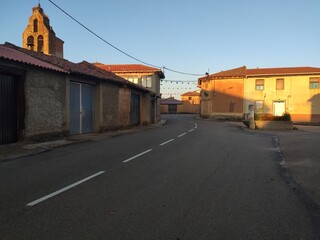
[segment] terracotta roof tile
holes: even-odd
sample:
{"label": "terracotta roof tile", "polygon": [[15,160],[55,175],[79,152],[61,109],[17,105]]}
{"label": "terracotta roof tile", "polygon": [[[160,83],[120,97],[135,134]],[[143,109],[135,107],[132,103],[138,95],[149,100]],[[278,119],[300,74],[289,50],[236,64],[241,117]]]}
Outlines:
{"label": "terracotta roof tile", "polygon": [[200,93],[198,91],[194,91],[192,92],[188,92],[181,95],[182,96],[200,96]]}
{"label": "terracotta roof tile", "polygon": [[223,71],[213,74],[199,78],[199,80],[203,80],[215,78],[219,78],[236,77],[245,77],[246,75],[246,66],[242,66],[242,67],[232,69]]}
{"label": "terracotta roof tile", "polygon": [[208,79],[226,78],[235,77],[260,76],[277,75],[293,75],[314,74],[320,74],[320,68],[310,67],[294,67],[272,68],[265,68],[247,69],[245,65],[242,67],[228,70],[219,72],[211,75],[202,77],[198,79],[199,82]]}
{"label": "terracotta roof tile", "polygon": [[0,45],[0,58],[6,59],[12,61],[26,64],[42,68],[55,71],[67,73],[67,71],[59,67],[33,57],[27,54],[14,49],[10,48],[5,45]]}
{"label": "terracotta roof tile", "polygon": [[310,67],[284,67],[282,68],[261,68],[251,69],[247,69],[246,74],[247,76],[262,75],[279,75],[298,74],[308,74],[315,73],[319,74],[320,72],[320,68]]}
{"label": "terracotta roof tile", "polygon": [[178,105],[182,104],[182,102],[171,97],[172,98],[160,99],[160,105]]}
{"label": "terracotta roof tile", "polygon": [[94,63],[96,66],[108,71],[111,71],[117,73],[151,73],[149,72],[158,74],[161,78],[164,78],[164,75],[161,69],[148,66],[140,64],[110,64]]}
{"label": "terracotta roof tile", "polygon": [[[118,76],[111,72],[106,72],[105,70],[103,74],[100,69],[89,63],[85,64],[82,64],[85,62],[79,63],[74,63],[62,58],[33,51],[27,49],[21,48],[9,43],[5,43],[5,44],[1,46],[12,49],[36,59],[43,61],[47,63],[55,66],[68,72],[77,74],[89,76],[102,79],[108,80],[119,83],[124,83],[126,80]],[[92,65],[92,67],[88,66]]]}

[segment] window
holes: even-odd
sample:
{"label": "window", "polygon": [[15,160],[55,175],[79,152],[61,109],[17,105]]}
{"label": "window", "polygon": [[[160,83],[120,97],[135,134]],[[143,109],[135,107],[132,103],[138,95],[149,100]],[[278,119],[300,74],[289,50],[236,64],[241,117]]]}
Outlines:
{"label": "window", "polygon": [[136,84],[138,84],[138,78],[136,77],[128,77],[127,80]]}
{"label": "window", "polygon": [[284,79],[276,79],[276,90],[284,90]]}
{"label": "window", "polygon": [[142,86],[144,87],[151,88],[152,86],[152,77],[150,76],[146,76],[142,77]]}
{"label": "window", "polygon": [[314,78],[310,78],[309,81],[309,88],[312,89],[318,89],[319,87],[319,82],[320,78],[316,77],[312,77]]}
{"label": "window", "polygon": [[188,97],[188,100],[192,100],[192,97]]}
{"label": "window", "polygon": [[256,79],[256,87],[255,85],[256,90],[264,90],[264,79]]}
{"label": "window", "polygon": [[263,112],[263,110],[264,102],[262,100],[258,100],[254,102],[254,109],[255,113],[260,114],[264,113]]}
{"label": "window", "polygon": [[36,19],[34,19],[33,24],[33,28],[34,32],[38,32],[38,20]]}

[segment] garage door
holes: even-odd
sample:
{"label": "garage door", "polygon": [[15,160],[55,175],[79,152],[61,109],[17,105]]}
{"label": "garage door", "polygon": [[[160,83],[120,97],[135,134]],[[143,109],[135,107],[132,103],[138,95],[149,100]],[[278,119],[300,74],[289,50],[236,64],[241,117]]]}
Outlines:
{"label": "garage door", "polygon": [[13,76],[9,75],[0,74],[0,145],[6,144],[13,143],[17,141],[17,82]]}
{"label": "garage door", "polygon": [[93,132],[93,104],[94,86],[92,85],[75,82],[71,82],[70,85],[70,134],[80,134]]}

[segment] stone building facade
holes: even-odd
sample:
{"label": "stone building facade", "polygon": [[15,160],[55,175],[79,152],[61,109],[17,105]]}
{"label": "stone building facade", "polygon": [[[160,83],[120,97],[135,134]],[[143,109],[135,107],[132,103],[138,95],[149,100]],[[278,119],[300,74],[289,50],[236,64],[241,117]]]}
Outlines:
{"label": "stone building facade", "polygon": [[44,12],[39,3],[38,6],[33,8],[32,16],[31,14],[28,24],[22,35],[22,47],[31,50],[43,53],[48,55],[52,55],[63,58],[63,46],[64,42],[55,35],[55,33],[50,25],[50,22],[48,16],[44,14]]}

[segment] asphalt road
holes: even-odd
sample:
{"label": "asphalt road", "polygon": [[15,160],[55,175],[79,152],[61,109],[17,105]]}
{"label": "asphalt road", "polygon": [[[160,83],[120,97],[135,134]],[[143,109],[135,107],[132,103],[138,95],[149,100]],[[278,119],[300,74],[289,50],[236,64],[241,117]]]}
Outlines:
{"label": "asphalt road", "polygon": [[166,115],[167,123],[162,127],[102,140],[66,146],[33,156],[0,162],[0,239],[138,239],[266,239],[320,239],[313,212],[290,185],[280,164],[281,154],[273,137],[245,131],[229,123],[197,120],[191,115]]}

